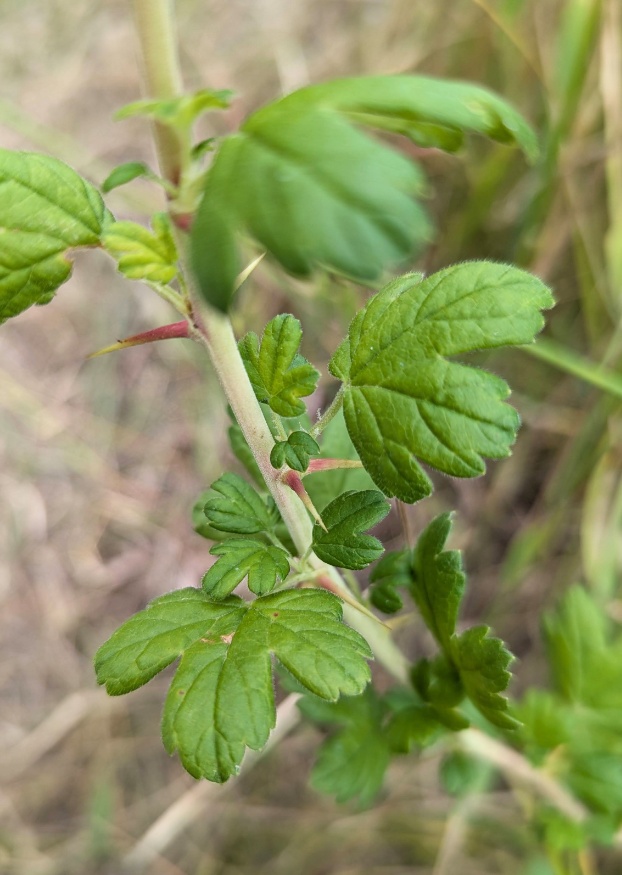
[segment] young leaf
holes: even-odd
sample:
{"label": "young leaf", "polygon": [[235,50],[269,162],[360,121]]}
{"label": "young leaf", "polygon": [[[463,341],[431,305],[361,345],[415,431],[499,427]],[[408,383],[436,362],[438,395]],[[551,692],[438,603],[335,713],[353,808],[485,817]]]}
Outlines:
{"label": "young leaf", "polygon": [[154,214],[152,221],[153,232],[141,225],[130,221],[114,222],[107,229],[103,237],[104,248],[117,260],[119,271],[130,279],[147,281],[155,283],[169,284],[177,274],[177,251],[168,218],[164,213]]}
{"label": "young leaf", "polygon": [[367,471],[384,494],[412,503],[429,494],[433,487],[415,457],[447,474],[462,477],[478,476],[486,471],[483,457],[498,459],[508,455],[520,421],[515,410],[503,401],[509,394],[507,383],[490,373],[447,360],[446,356],[502,346],[530,343],[544,323],[540,311],[554,304],[549,290],[539,279],[515,267],[487,262],[467,262],[442,270],[421,282],[408,276],[395,280],[378,293],[353,320],[347,338],[330,361],[330,371],[345,383],[344,412],[349,434]]}
{"label": "young leaf", "polygon": [[412,581],[411,552],[407,550],[390,552],[384,555],[374,568],[370,576],[370,580],[373,584],[369,592],[371,603],[377,608],[385,613],[394,614],[403,607],[403,602],[397,591],[397,587],[406,588],[411,587]]}
{"label": "young leaf", "polygon": [[239,342],[239,349],[258,400],[267,403],[273,411],[284,417],[294,417],[305,413],[305,406],[300,397],[310,395],[315,389],[319,376],[318,371],[305,359],[298,352],[302,334],[300,323],[292,314],[281,314],[270,321],[266,326],[260,344],[257,335],[249,333]]}
{"label": "young leaf", "polygon": [[210,111],[228,108],[233,94],[230,90],[213,91],[208,89],[203,89],[194,93],[160,100],[143,100],[134,102],[125,106],[116,113],[116,119],[120,120],[135,116],[140,116],[154,119],[163,124],[180,129],[189,128],[200,115]]}
{"label": "young leaf", "polygon": [[410,592],[426,624],[443,650],[448,651],[451,637],[454,633],[460,604],[464,593],[466,577],[462,569],[461,553],[457,551],[444,551],[443,549],[451,528],[451,513],[444,513],[435,518],[419,537],[417,544],[412,553],[412,572]]}
{"label": "young leaf", "polygon": [[280,441],[275,444],[271,452],[270,459],[272,466],[278,469],[285,463],[294,470],[302,473],[307,469],[311,456],[319,454],[320,448],[316,441],[305,431],[296,431],[289,435],[287,441]]}
{"label": "young leaf", "polygon": [[323,590],[288,590],[257,599],[249,605],[233,595],[221,602],[212,602],[201,590],[187,589],[165,595],[129,620],[99,649],[95,659],[98,682],[116,695],[136,689],[177,658],[182,657],[165,703],[162,726],[163,741],[170,754],[177,750],[186,769],[193,775],[222,783],[237,771],[247,746],[257,751],[264,745],[276,720],[270,654],[274,654],[281,664],[308,690],[321,698],[335,700],[341,695],[358,695],[369,681],[369,647],[359,634],[341,623],[341,604],[335,596]]}
{"label": "young leaf", "polygon": [[115,167],[101,185],[101,189],[105,194],[118,187],[126,184],[139,177],[154,176],[153,171],[143,162],[128,162]]}
{"label": "young leaf", "polygon": [[220,557],[204,576],[202,583],[204,592],[213,600],[225,599],[248,574],[248,588],[258,596],[267,595],[280,580],[284,580],[289,572],[289,563],[287,554],[282,549],[254,539],[238,538],[229,538],[212,548],[209,553]]}
{"label": "young leaf", "polygon": [[331,565],[352,569],[362,569],[380,556],[383,551],[382,543],[372,535],[359,534],[381,521],[389,512],[390,506],[379,491],[370,490],[361,492],[350,491],[343,494],[328,505],[323,511],[322,518],[327,530],[322,529],[317,523],[313,528],[313,549],[319,558]]}
{"label": "young leaf", "polygon": [[275,509],[273,504],[268,505],[247,482],[234,473],[226,473],[212,484],[211,489],[216,495],[209,499],[204,506],[204,511],[211,525],[216,529],[236,534],[252,534],[271,529],[275,522]]}
{"label": "young leaf", "polygon": [[51,301],[57,289],[69,278],[73,266],[68,252],[74,248],[99,245],[103,229],[114,219],[106,209],[100,195],[94,187],[61,161],[44,155],[0,149],[0,186],[3,194],[0,200],[0,323],[35,304],[45,304]]}
{"label": "young leaf", "polygon": [[488,636],[489,626],[475,626],[452,638],[451,644],[451,656],[458,670],[466,694],[482,714],[493,724],[504,729],[516,729],[520,724],[508,712],[508,699],[499,694],[507,688],[512,675],[507,669],[513,658],[500,639]]}
{"label": "young leaf", "polygon": [[192,261],[201,292],[209,303],[224,311],[228,309],[239,270],[236,236],[247,231],[290,272],[304,277],[318,264],[366,281],[378,277],[386,267],[403,259],[429,236],[429,223],[414,197],[422,192],[422,176],[413,163],[358,130],[361,125],[405,134],[423,145],[454,149],[460,145],[463,131],[473,130],[504,142],[517,142],[533,158],[537,149],[535,136],[519,114],[500,98],[477,86],[409,76],[386,76],[339,80],[305,88],[267,106],[250,116],[237,134],[224,141],[207,175],[205,192],[192,229]]}

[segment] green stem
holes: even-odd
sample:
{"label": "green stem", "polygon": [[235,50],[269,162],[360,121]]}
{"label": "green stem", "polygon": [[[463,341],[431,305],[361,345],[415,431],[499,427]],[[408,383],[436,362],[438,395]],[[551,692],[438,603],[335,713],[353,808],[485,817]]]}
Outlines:
{"label": "green stem", "polygon": [[[200,296],[194,293],[192,277],[182,243],[180,247],[180,264],[184,271],[193,308],[195,334],[206,346],[226,397],[240,426],[300,555],[309,554],[309,565],[321,574],[329,588],[344,597],[344,616],[347,622],[365,637],[378,660],[402,683],[408,682],[408,661],[393,641],[387,627],[375,617],[352,605],[353,597],[337,569],[326,565],[310,550],[312,525],[306,510],[297,496],[280,478],[270,462],[270,454],[274,441],[247,375],[229,319],[201,302]],[[180,94],[182,90],[181,77],[174,39],[173,5],[171,0],[133,0],[144,62],[145,88],[148,97],[160,99]],[[175,184],[187,159],[189,148],[178,135],[171,137],[171,130],[156,125],[154,131],[161,174]],[[341,406],[343,387],[317,425],[324,427]]]}
{"label": "green stem", "polygon": [[[134,9],[143,62],[143,71],[146,95],[158,99],[165,99],[182,95],[183,87],[177,48],[174,9],[174,0],[134,0]],[[154,126],[154,138],[161,175],[175,186],[179,184],[189,151],[189,145],[179,131],[156,122]]]}
{"label": "green stem", "polygon": [[318,420],[312,428],[310,433],[313,437],[317,437],[324,429],[339,411],[343,404],[343,399],[345,388],[346,387],[342,384],[339,389],[333,400],[325,412]]}

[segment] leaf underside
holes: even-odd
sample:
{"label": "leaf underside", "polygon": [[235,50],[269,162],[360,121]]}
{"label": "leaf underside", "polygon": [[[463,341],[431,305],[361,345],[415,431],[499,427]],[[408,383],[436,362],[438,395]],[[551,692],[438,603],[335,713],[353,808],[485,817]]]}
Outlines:
{"label": "leaf underside", "polygon": [[485,371],[447,360],[447,356],[511,345],[531,343],[544,324],[540,310],[553,306],[551,293],[539,279],[515,267],[483,261],[462,263],[442,270],[425,279],[405,276],[393,281],[372,298],[351,324],[348,336],[336,352],[329,366],[332,373],[345,383],[344,414],[350,437],[368,473],[385,494],[412,503],[431,493],[433,486],[416,459],[456,477],[475,477],[485,472],[484,458],[499,459],[508,456],[520,421],[515,410],[504,402],[510,391],[505,381]]}
{"label": "leaf underside", "polygon": [[103,229],[113,220],[96,189],[63,162],[45,155],[0,149],[0,323],[35,304],[47,304],[56,291],[70,276],[72,265],[69,255],[70,249],[99,245]]}

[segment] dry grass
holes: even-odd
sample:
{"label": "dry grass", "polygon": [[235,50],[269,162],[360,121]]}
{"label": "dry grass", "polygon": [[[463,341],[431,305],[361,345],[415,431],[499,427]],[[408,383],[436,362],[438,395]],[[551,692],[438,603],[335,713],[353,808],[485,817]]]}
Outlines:
{"label": "dry grass", "polygon": [[[389,776],[387,793],[371,813],[341,809],[306,788],[316,732],[301,728],[232,787],[197,785],[162,751],[157,728],[164,684],[156,681],[126,700],[111,700],[94,687],[92,653],[120,621],[164,590],[197,583],[208,561],[206,544],[190,531],[189,509],[197,493],[219,474],[228,457],[223,438],[226,417],[214,377],[199,351],[181,343],[136,349],[86,363],[88,352],[170,318],[165,304],[118,276],[104,256],[80,255],[73,278],[49,307],[32,309],[3,329],[0,345],[0,752],[0,872],[15,875],[117,875],[132,860],[153,875],[241,875],[245,873],[371,875],[515,875],[533,854],[535,838],[519,819],[516,799],[501,786],[457,810],[437,785],[437,755],[398,763]],[[579,61],[558,40],[563,3],[374,0],[179,0],[179,21],[188,86],[233,87],[242,96],[217,129],[223,133],[260,102],[308,82],[348,74],[414,71],[474,79],[498,88],[540,126],[565,107],[559,67],[569,78]],[[439,507],[455,506],[473,580],[468,608],[471,616],[489,616],[521,657],[516,690],[542,673],[537,617],[554,593],[582,575],[613,598],[619,563],[619,420],[616,403],[516,351],[494,362],[512,380],[526,425],[513,458],[482,481],[443,483],[430,509],[413,508],[407,524],[415,531]],[[596,49],[584,64],[587,79],[569,105],[558,162],[539,179],[514,152],[473,143],[466,160],[433,155],[425,159],[435,194],[431,206],[442,234],[426,260],[427,268],[470,256],[518,259],[554,284],[559,302],[552,335],[613,365],[618,361],[621,259],[622,115],[615,65],[621,63],[616,0],[609,0],[597,22]],[[147,130],[140,122],[112,123],[113,111],[140,93],[128,2],[80,0],[5,0],[0,11],[0,146],[48,150],[100,182],[109,167],[128,159],[152,159]],[[305,323],[308,345],[328,355],[355,303],[355,292],[346,292],[340,313],[325,286],[312,303],[308,287],[297,287],[289,304]],[[283,300],[285,282],[264,271],[259,281],[267,296],[250,299],[239,323],[257,328]],[[155,203],[154,192],[138,183],[109,202],[116,214],[136,218]],[[540,186],[540,212],[529,207]]]}

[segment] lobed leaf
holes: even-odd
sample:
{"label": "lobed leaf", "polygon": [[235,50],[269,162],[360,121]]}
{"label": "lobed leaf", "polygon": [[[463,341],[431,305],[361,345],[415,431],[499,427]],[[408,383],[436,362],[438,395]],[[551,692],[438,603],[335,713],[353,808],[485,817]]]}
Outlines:
{"label": "lobed leaf", "polygon": [[332,358],[329,368],[345,384],[344,413],[349,435],[367,471],[384,494],[412,503],[432,492],[432,484],[417,462],[417,458],[445,473],[461,477],[475,477],[485,472],[484,457],[498,459],[509,455],[519,423],[517,412],[504,401],[510,390],[505,382],[490,373],[447,360],[446,356],[502,346],[531,343],[544,324],[540,310],[553,306],[551,292],[539,279],[515,267],[488,262],[468,262],[444,269],[424,280],[407,276],[397,279],[380,291],[352,321],[348,336]]}
{"label": "lobed leaf", "polygon": [[63,162],[45,155],[0,149],[0,323],[35,304],[42,305],[51,301],[56,291],[71,275],[70,249],[99,245],[103,231],[113,218],[106,209],[100,195],[94,187]]}
{"label": "lobed leaf", "polygon": [[381,493],[374,490],[360,492],[350,491],[344,493],[329,504],[323,511],[322,518],[327,530],[317,524],[313,526],[312,539],[313,549],[318,557],[329,564],[350,569],[362,569],[381,555],[384,549],[380,541],[372,535],[359,534],[381,521],[389,512],[390,506]]}
{"label": "lobed leaf", "polygon": [[302,335],[300,323],[292,314],[281,314],[270,321],[266,326],[260,343],[256,334],[250,332],[239,342],[239,349],[257,398],[261,402],[267,403],[280,416],[293,417],[303,414],[306,408],[300,398],[312,394],[317,384],[319,373],[298,351]]}
{"label": "lobed leaf", "polygon": [[374,280],[389,266],[402,260],[430,236],[426,215],[415,199],[423,190],[422,175],[413,163],[357,129],[362,126],[404,134],[422,145],[456,150],[465,131],[474,131],[500,141],[518,143],[533,160],[537,150],[536,138],[526,122],[504,100],[478,86],[412,76],[379,76],[340,80],[304,88],[251,114],[237,134],[224,140],[208,173],[205,190],[192,230],[192,260],[201,293],[210,304],[224,311],[228,310],[239,270],[237,237],[248,232],[292,274],[307,276],[317,265],[336,270],[360,280]]}
{"label": "lobed leaf", "polygon": [[521,724],[508,713],[508,699],[499,694],[506,689],[511,678],[508,667],[514,658],[500,639],[488,636],[489,626],[475,626],[452,638],[451,644],[451,655],[458,670],[466,694],[482,714],[493,724],[504,729],[515,729]]}
{"label": "lobed leaf", "polygon": [[328,700],[360,694],[370,678],[367,660],[373,655],[361,635],[343,624],[341,604],[333,594],[318,590],[286,590],[260,598],[249,604],[234,596],[215,603],[201,590],[189,589],[167,594],[125,623],[98,651],[95,661],[98,681],[113,694],[125,693],[144,683],[177,658],[181,658],[165,703],[162,725],[163,739],[168,752],[178,751],[183,765],[192,775],[221,783],[237,772],[246,748],[260,749],[267,740],[275,720],[271,653],[308,691]]}
{"label": "lobed leaf", "polygon": [[301,473],[306,471],[312,455],[319,455],[320,447],[311,435],[303,431],[296,431],[291,433],[286,441],[278,441],[274,446],[270,455],[270,460],[273,467],[278,469],[285,463],[292,469]]}
{"label": "lobed leaf", "polygon": [[464,594],[466,577],[462,569],[461,552],[443,550],[452,525],[450,513],[444,513],[435,518],[420,536],[412,553],[410,592],[427,626],[443,649],[448,651],[450,639],[455,631],[459,608]]}
{"label": "lobed leaf", "polygon": [[278,582],[286,578],[290,568],[287,553],[279,548],[254,539],[238,538],[228,538],[210,549],[211,554],[220,557],[203,577],[202,586],[205,593],[213,600],[220,600],[227,597],[244,578],[248,576],[248,584],[250,591],[259,596],[268,594]]}
{"label": "lobed leaf", "polygon": [[266,503],[250,485],[240,476],[229,472],[224,474],[209,487],[215,495],[205,503],[204,512],[210,524],[216,529],[235,534],[252,534],[264,531],[272,528],[276,520],[274,505]]}
{"label": "lobed leaf", "polygon": [[174,279],[177,273],[177,252],[168,217],[163,213],[157,213],[152,218],[153,232],[141,225],[130,221],[113,222],[107,229],[103,236],[103,246],[117,262],[119,271],[129,279],[142,280],[155,283],[168,284]]}

